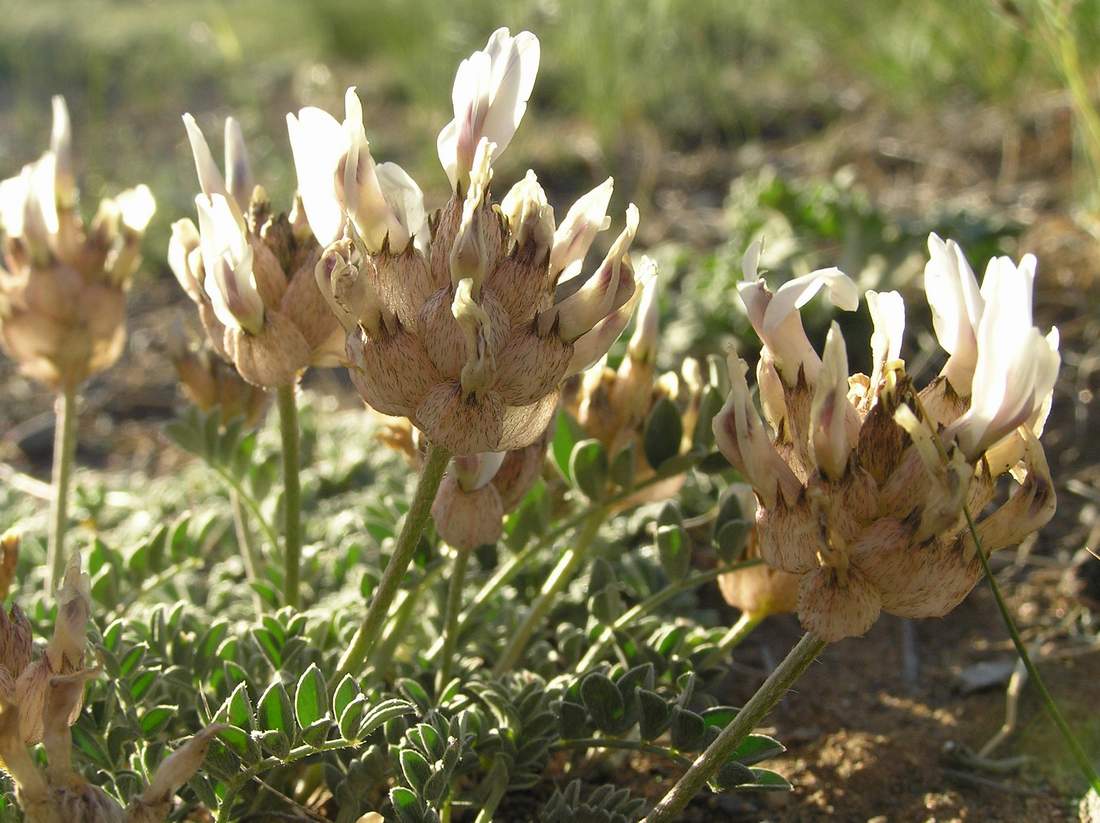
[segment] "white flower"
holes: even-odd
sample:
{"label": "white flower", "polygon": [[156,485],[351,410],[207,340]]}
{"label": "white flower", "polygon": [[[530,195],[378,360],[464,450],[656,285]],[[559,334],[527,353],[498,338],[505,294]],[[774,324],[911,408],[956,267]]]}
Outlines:
{"label": "white flower", "polygon": [[468,493],[473,492],[488,485],[496,475],[502,465],[507,453],[503,452],[487,452],[472,455],[455,457],[452,463],[455,473],[456,480],[463,491]]}
{"label": "white flower", "polygon": [[205,272],[204,290],[211,301],[214,312],[220,322],[227,327],[258,333],[263,326],[264,306],[258,291],[253,269],[253,252],[247,237],[228,199],[220,194],[207,195],[201,194],[196,197],[196,206],[198,211],[201,254]]}
{"label": "white flower", "polygon": [[472,166],[477,145],[484,138],[497,145],[491,160],[495,159],[509,144],[525,112],[538,69],[540,51],[538,39],[532,33],[524,31],[512,37],[507,28],[500,28],[491,35],[484,50],[475,52],[461,63],[456,74],[452,94],[454,119],[442,129],[437,139],[437,148],[441,163],[454,190],[466,179]]}
{"label": "white flower", "polygon": [[361,104],[352,86],[345,94],[345,118],[342,124],[325,111],[314,107],[303,108],[297,116],[287,114],[288,128],[301,197],[311,229],[322,247],[329,245],[342,234],[347,216],[372,254],[378,252],[388,237],[390,251],[400,252],[406,248],[411,237],[423,234],[427,226],[421,191],[405,172],[393,164],[375,165],[364,130]]}
{"label": "white flower", "polygon": [[798,310],[823,288],[833,304],[846,311],[856,310],[859,299],[858,288],[849,277],[834,267],[814,271],[786,282],[773,295],[758,274],[761,243],[755,240],[745,252],[742,261],[743,280],[738,285],[738,290],[746,309],[750,322],[773,358],[775,367],[790,387],[796,383],[799,370],[803,370],[809,384],[813,386],[821,366],[821,362],[806,336]]}
{"label": "white flower", "polygon": [[1060,365],[1057,328],[1053,329],[1045,336],[1033,325],[1032,295],[1036,264],[1034,255],[1025,255],[1018,266],[1005,256],[991,260],[983,280],[981,295],[985,303],[977,331],[977,353],[969,408],[948,430],[956,439],[968,459],[973,460],[1022,425],[1038,427],[1046,412]]}
{"label": "white flower", "polygon": [[597,233],[607,229],[611,222],[607,212],[613,189],[613,179],[609,177],[601,184],[577,200],[569,210],[555,232],[550,261],[550,276],[567,280],[580,273],[584,259]]}
{"label": "white flower", "polygon": [[46,152],[35,162],[24,166],[19,175],[0,182],[0,225],[8,237],[23,239],[36,257],[47,254],[51,240],[59,232],[59,223],[55,185],[56,177],[56,161],[52,152]]}
{"label": "white flower", "polygon": [[579,288],[556,307],[556,313],[560,322],[559,333],[563,340],[572,342],[592,329],[595,325],[622,306],[632,295],[635,289],[633,274],[629,261],[628,252],[636,234],[639,222],[638,208],[633,204],[629,204],[626,215],[626,226],[612,246],[598,270]]}
{"label": "white flower", "polygon": [[870,382],[871,392],[876,394],[888,364],[899,359],[905,326],[905,306],[901,295],[895,291],[881,293],[869,290],[865,294],[873,325],[871,341],[873,367]]}
{"label": "white flower", "polygon": [[528,170],[524,178],[513,185],[501,203],[501,212],[504,216],[516,247],[522,248],[529,242],[533,242],[539,255],[543,254],[553,246],[555,233],[554,214],[545,193],[532,170]]}
{"label": "white flower", "polygon": [[941,346],[950,356],[942,372],[957,393],[963,396],[969,395],[977,358],[977,342],[978,328],[984,308],[984,301],[974,274],[961,249],[953,240],[944,241],[933,233],[927,239],[930,258],[924,269],[925,290],[932,312],[934,329]]}

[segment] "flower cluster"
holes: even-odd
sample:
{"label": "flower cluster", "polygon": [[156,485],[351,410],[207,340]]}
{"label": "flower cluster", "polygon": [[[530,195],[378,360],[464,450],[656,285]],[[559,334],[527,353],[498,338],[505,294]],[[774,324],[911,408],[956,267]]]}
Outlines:
{"label": "flower cluster", "polygon": [[451,183],[452,197],[442,209],[428,216],[419,186],[393,163],[374,164],[354,88],[347,91],[343,123],[315,107],[288,117],[304,212],[318,241],[327,248],[316,270],[318,286],[343,325],[353,381],[367,404],[382,413],[410,418],[434,443],[460,456],[515,450],[538,440],[557,406],[561,381],[596,362],[628,323],[637,281],[629,251],[639,225],[637,208],[628,207],[625,227],[594,274],[582,275],[585,257],[597,233],[607,227],[611,180],[581,198],[558,225],[534,172],[529,172],[495,205],[490,196],[493,161],[509,143],[525,111],[538,67],[539,44],[529,31],[513,37],[502,28],[459,67],[453,90],[454,118],[438,136],[439,157]]}
{"label": "flower cluster", "polygon": [[1032,295],[1036,261],[1029,254],[1018,265],[1003,257],[991,260],[981,288],[958,246],[932,235],[924,281],[939,340],[950,356],[941,375],[918,391],[900,359],[905,309],[899,293],[866,292],[873,325],[871,375],[849,375],[845,340],[834,322],[820,359],[805,336],[798,309],[824,287],[841,309],[855,310],[859,295],[853,282],[836,269],[820,270],[785,283],[773,294],[757,275],[759,244],[745,254],[740,295],[763,346],[756,373],[765,426],[753,405],[746,379],[747,364],[733,355],[729,358],[730,396],[713,424],[719,448],[752,485],[759,503],[756,519],[761,554],[768,564],[801,577],[797,608],[804,627],[827,642],[865,633],[882,611],[910,618],[942,616],[955,607],[980,579],[982,567],[967,527],[963,506],[977,518],[995,498],[997,478],[1011,471],[1018,484],[1006,502],[977,522],[977,532],[986,553],[1013,544],[1048,522],[1055,509],[1055,494],[1038,437],[1046,417],[1059,364],[1057,331],[1042,335],[1032,322]]}
{"label": "flower cluster", "polygon": [[73,168],[71,127],[64,99],[53,98],[53,126],[49,150],[18,175],[0,182],[0,226],[3,232],[3,259],[0,268],[0,346],[18,363],[23,373],[55,389],[73,388],[115,363],[125,343],[125,293],[139,264],[141,239],[156,207],[149,189],[143,184],[101,201],[96,215],[87,227],[81,217]]}
{"label": "flower cluster", "polygon": [[343,361],[342,333],[317,288],[313,274],[321,249],[301,219],[299,203],[290,215],[274,213],[264,187],[254,185],[240,126],[230,117],[225,126],[225,177],[219,170],[206,141],[193,116],[183,116],[194,157],[201,190],[195,201],[199,220],[198,229],[189,218],[173,223],[168,260],[181,286],[197,306],[211,346],[249,382],[268,389],[293,385],[308,366],[336,366]]}

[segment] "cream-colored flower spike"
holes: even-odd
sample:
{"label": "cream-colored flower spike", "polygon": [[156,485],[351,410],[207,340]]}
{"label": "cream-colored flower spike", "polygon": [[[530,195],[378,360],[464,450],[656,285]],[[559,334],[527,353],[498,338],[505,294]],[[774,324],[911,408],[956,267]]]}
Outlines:
{"label": "cream-colored flower spike", "polygon": [[[764,343],[758,375],[771,431],[764,427],[752,404],[742,362],[730,360],[731,397],[713,422],[719,448],[752,484],[760,505],[756,517],[761,556],[773,567],[800,576],[798,610],[803,627],[827,642],[865,633],[883,611],[909,618],[942,616],[957,606],[981,577],[981,565],[961,514],[963,504],[975,516],[987,552],[1015,543],[1050,520],[1056,506],[1054,489],[1037,435],[1049,404],[1058,366],[1056,332],[1044,337],[1032,324],[1033,257],[1016,266],[1005,258],[992,262],[986,276],[977,331],[973,388],[969,402],[956,391],[949,376],[940,376],[918,393],[900,360],[905,307],[897,293],[867,293],[874,326],[872,376],[848,375],[844,342],[835,323],[828,334],[823,361],[810,348],[796,311],[819,280],[831,288],[844,308],[852,307],[848,285],[835,273],[802,278],[772,296],[759,280],[740,287],[751,318]],[[963,351],[965,302],[956,302],[951,324],[942,304],[938,329],[954,356]],[[983,513],[995,495],[997,477],[1011,469],[1019,484],[1008,500],[990,513]],[[959,251],[947,282],[961,296],[967,268]],[[933,241],[934,269],[945,264],[942,255],[958,246]],[[757,249],[751,249],[746,262],[747,279],[754,280]]]}
{"label": "cream-colored flower spike", "polygon": [[[552,416],[563,380],[599,360],[626,326],[636,301],[639,281],[652,277],[650,262],[637,274],[629,252],[640,220],[635,206],[627,208],[626,226],[595,273],[558,286],[563,270],[580,271],[595,233],[605,227],[610,182],[580,200],[560,227],[533,172],[513,186],[499,206],[492,201],[493,161],[510,140],[526,106],[538,61],[538,41],[526,31],[512,39],[504,29],[495,33],[486,48],[461,65],[455,87],[456,119],[440,135],[440,156],[455,188],[448,203],[429,218],[426,230],[402,248],[387,243],[377,248],[357,231],[347,231],[327,247],[315,271],[320,290],[346,330],[352,379],[364,400],[379,413],[409,418],[433,442],[460,457],[521,449],[539,438]],[[305,177],[299,163],[301,189],[331,184],[332,174],[323,170],[317,180]]]}
{"label": "cream-colored flower spike", "polygon": [[253,385],[269,388],[291,385],[308,366],[334,366],[342,361],[341,330],[320,291],[314,274],[321,249],[307,229],[303,231],[299,221],[273,212],[263,187],[253,185],[252,172],[239,126],[230,118],[225,127],[225,177],[219,169],[196,121],[189,114],[183,116],[202,192],[196,196],[198,227],[188,219],[173,224],[167,260],[184,290],[195,303],[213,349]]}
{"label": "cream-colored flower spike", "polygon": [[441,163],[455,191],[467,183],[478,145],[484,139],[495,145],[490,160],[494,160],[509,144],[524,115],[539,66],[540,50],[539,41],[532,33],[524,31],[512,37],[507,28],[500,28],[491,35],[484,50],[474,52],[470,57],[462,61],[456,74],[452,94],[454,119],[443,128],[437,139],[437,149]]}
{"label": "cream-colored flower spike", "polygon": [[86,225],[78,209],[78,195],[73,174],[71,122],[63,98],[54,97],[50,149],[15,176],[0,182],[0,228],[3,234],[0,274],[0,346],[18,363],[22,372],[54,389],[76,386],[115,363],[125,343],[125,293],[140,262],[141,239],[156,207],[149,189],[142,185],[101,202],[94,218]]}

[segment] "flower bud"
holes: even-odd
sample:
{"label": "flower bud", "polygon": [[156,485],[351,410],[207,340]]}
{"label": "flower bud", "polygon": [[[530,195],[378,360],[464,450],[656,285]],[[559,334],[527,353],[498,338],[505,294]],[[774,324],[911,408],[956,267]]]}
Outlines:
{"label": "flower bud", "polygon": [[474,296],[479,294],[482,283],[488,274],[499,248],[499,233],[496,223],[497,218],[487,207],[488,187],[493,175],[489,163],[494,145],[483,139],[476,152],[468,191],[463,206],[461,219],[450,257],[451,283],[457,287],[461,280],[470,280]]}
{"label": "flower bud", "polygon": [[512,248],[524,248],[530,243],[534,246],[534,256],[539,259],[549,250],[554,242],[555,229],[553,211],[547,201],[546,196],[533,171],[529,170],[523,180],[515,184],[502,201],[501,209],[512,237]]}
{"label": "flower bud", "polygon": [[838,325],[834,321],[827,335],[822,368],[814,392],[811,411],[810,453],[818,468],[831,479],[838,480],[845,472],[853,443],[849,440],[847,423],[849,414],[855,414],[847,400],[848,386],[848,372],[846,346]]}

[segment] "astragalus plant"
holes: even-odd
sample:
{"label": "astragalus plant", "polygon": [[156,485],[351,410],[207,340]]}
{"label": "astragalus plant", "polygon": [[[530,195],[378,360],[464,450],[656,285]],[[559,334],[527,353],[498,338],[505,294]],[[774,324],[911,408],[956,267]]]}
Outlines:
{"label": "astragalus plant", "polygon": [[[762,344],[756,373],[763,420],[753,403],[746,378],[747,364],[734,354],[729,357],[730,395],[713,426],[719,449],[751,484],[758,502],[756,526],[761,556],[770,566],[799,578],[797,611],[806,634],[763,687],[650,816],[651,821],[672,820],[826,644],[865,633],[883,611],[906,617],[941,617],[956,607],[983,576],[984,554],[1017,543],[1052,518],[1057,499],[1039,437],[1045,424],[1060,363],[1057,329],[1044,336],[1032,323],[1032,298],[1037,259],[1028,254],[1017,264],[1005,256],[990,260],[981,288],[957,243],[930,236],[925,286],[938,340],[949,356],[941,375],[922,388],[914,385],[900,357],[905,320],[904,300],[895,292],[865,294],[872,322],[872,375],[850,374],[845,339],[834,322],[820,358],[807,339],[798,310],[823,289],[840,309],[856,310],[860,298],[855,284],[837,268],[817,271],[785,282],[773,294],[758,275],[759,243],[745,252],[740,297]],[[998,478],[1010,472],[1016,484],[1007,500],[980,518],[996,495]]]}
{"label": "astragalus plant", "polygon": [[3,235],[3,253],[0,265],[0,345],[26,375],[57,393],[53,477],[53,506],[49,536],[48,578],[51,589],[59,584],[66,560],[64,539],[68,524],[68,493],[75,455],[78,390],[88,379],[113,365],[122,353],[126,338],[125,317],[126,293],[141,259],[140,249],[143,233],[156,208],[151,192],[143,184],[101,201],[93,219],[87,225],[82,217],[74,167],[70,117],[63,97],[54,97],[50,147],[38,160],[24,166],[19,174],[0,182],[0,229]]}
{"label": "astragalus plant", "polygon": [[[494,166],[527,111],[541,54],[536,37],[501,29],[459,66],[452,91],[453,117],[436,139],[449,198],[431,208],[409,173],[372,155],[360,97],[348,88],[342,119],[310,106],[286,118],[298,193],[282,212],[254,180],[239,124],[226,121],[223,170],[193,116],[183,118],[198,177],[194,218],[175,221],[167,257],[203,328],[203,347],[173,346],[171,355],[190,407],[165,433],[207,464],[143,480],[146,488],[81,495],[96,537],[50,590],[35,595],[17,537],[0,540],[0,593],[13,567],[16,607],[0,615],[0,755],[26,819],[43,823],[322,820],[350,823],[518,820],[675,821],[698,791],[785,791],[791,784],[764,764],[784,747],[753,728],[825,645],[864,634],[883,612],[912,618],[947,615],[982,578],[987,554],[1021,540],[1052,517],[1056,497],[1039,440],[1059,365],[1057,338],[1032,326],[1034,258],[993,260],[980,287],[957,246],[932,237],[925,283],[937,335],[948,356],[942,375],[917,388],[902,359],[905,308],[897,292],[869,292],[871,375],[849,373],[848,344],[834,323],[819,357],[803,328],[799,309],[823,289],[847,312],[861,302],[853,281],[831,268],[768,289],[758,272],[759,245],[747,250],[739,296],[762,344],[757,362],[758,413],[741,358],[686,358],[672,365],[660,319],[679,295],[634,248],[641,215],[632,204],[614,221],[610,178],[582,196],[558,220],[535,171],[502,185]],[[152,201],[144,191],[117,197],[85,231],[74,214],[65,112],[59,107],[53,152],[0,191],[5,238],[0,337],[27,372],[65,393],[119,355],[122,293]],[[807,634],[741,710],[728,705],[736,649],[762,620],[795,611]],[[343,368],[368,409],[297,388],[308,369]],[[646,781],[655,774],[682,775],[653,811]],[[278,432],[262,422],[271,394],[279,407]],[[0,823],[20,820],[11,800],[0,796]],[[741,614],[715,619],[722,597]],[[53,632],[37,651],[31,635]]]}

